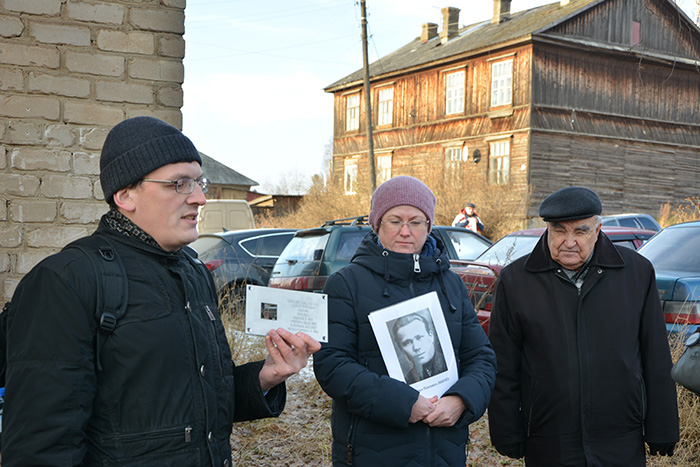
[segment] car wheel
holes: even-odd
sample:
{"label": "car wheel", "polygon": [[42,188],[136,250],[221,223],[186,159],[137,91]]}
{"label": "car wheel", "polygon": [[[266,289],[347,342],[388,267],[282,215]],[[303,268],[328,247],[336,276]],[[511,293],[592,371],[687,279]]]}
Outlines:
{"label": "car wheel", "polygon": [[221,315],[225,314],[237,316],[243,316],[245,313],[245,305],[246,289],[244,284],[233,284],[224,289],[219,296],[219,308]]}

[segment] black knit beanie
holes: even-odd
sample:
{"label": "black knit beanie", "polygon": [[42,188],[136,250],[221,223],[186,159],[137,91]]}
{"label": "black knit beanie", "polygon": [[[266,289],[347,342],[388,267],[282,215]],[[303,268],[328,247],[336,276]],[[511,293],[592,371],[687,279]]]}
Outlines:
{"label": "black knit beanie", "polygon": [[202,161],[193,143],[178,129],[158,119],[152,117],[142,116],[125,120],[115,126],[107,136],[102,149],[100,161],[100,180],[105,199],[108,203],[117,191],[138,181],[153,171],[167,164],[182,162],[197,162],[201,165]]}

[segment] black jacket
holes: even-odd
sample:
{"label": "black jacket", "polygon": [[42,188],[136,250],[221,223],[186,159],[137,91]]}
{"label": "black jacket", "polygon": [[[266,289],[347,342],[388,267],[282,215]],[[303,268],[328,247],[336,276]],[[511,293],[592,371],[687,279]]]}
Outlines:
{"label": "black jacket", "polygon": [[655,443],[674,443],[680,439],[675,386],[670,377],[671,359],[653,268],[645,258],[630,249],[618,248],[601,232],[596,244],[588,272],[580,292],[551,258],[545,233],[530,255],[517,260],[502,270],[498,281],[491,318],[489,336],[497,355],[499,368],[495,389],[489,407],[489,420],[492,443],[498,448],[524,442],[527,466],[645,466],[645,441]]}
{"label": "black jacket", "polygon": [[[376,233],[370,232],[362,241],[350,264],[329,278],[324,291],[329,295],[329,340],[314,357],[315,374],[323,389],[333,398],[332,424],[333,440],[332,456],[334,465],[379,466],[456,466],[465,464],[465,446],[468,439],[468,425],[484,414],[491,392],[495,376],[495,358],[487,338],[479,324],[464,284],[457,274],[450,271],[442,243],[438,240],[438,253],[433,257],[420,257],[420,272],[415,273],[413,255],[390,252],[378,246]],[[389,377],[368,319],[368,313],[432,291],[437,292],[453,345],[460,378],[444,395],[459,395],[466,405],[466,412],[454,427],[433,429],[423,422],[409,424],[411,409],[420,394],[407,384]]]}
{"label": "black jacket", "polygon": [[10,304],[7,333],[8,349],[5,408],[3,416],[2,457],[3,467],[33,465],[130,465],[149,466],[222,465],[231,459],[230,436],[233,421],[279,414],[284,404],[284,385],[274,388],[267,396],[273,402],[270,408],[261,392],[258,375],[262,362],[235,367],[217,308],[213,280],[204,266],[195,264],[183,251],[171,253],[107,228],[104,218],[95,236],[109,236],[126,268],[129,288],[128,307],[113,333],[106,337],[100,354],[103,371],[96,370],[96,279],[88,258],[77,249],[67,249],[40,262],[20,283]]}

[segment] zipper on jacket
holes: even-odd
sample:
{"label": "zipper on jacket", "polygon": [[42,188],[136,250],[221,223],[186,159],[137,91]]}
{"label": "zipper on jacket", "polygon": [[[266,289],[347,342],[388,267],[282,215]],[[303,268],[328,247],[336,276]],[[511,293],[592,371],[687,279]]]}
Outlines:
{"label": "zipper on jacket", "polygon": [[420,256],[420,255],[415,253],[413,254],[414,264],[414,272],[416,273],[420,273],[421,271],[419,260]]}
{"label": "zipper on jacket", "polygon": [[350,425],[348,433],[347,446],[347,465],[353,465],[353,445],[352,443],[354,432],[358,417],[357,415],[353,415]]}
{"label": "zipper on jacket", "polygon": [[205,305],[205,309],[211,321],[215,321],[215,317],[212,312],[209,306],[207,305]]}
{"label": "zipper on jacket", "polygon": [[185,311],[189,313],[191,312],[191,305],[189,301],[188,300],[185,307]]}
{"label": "zipper on jacket", "polygon": [[185,443],[190,443],[192,439],[191,438],[192,427],[191,426],[187,426],[185,429]]}
{"label": "zipper on jacket", "polygon": [[645,436],[645,424],[647,412],[647,399],[646,388],[644,380],[641,376],[637,376],[640,384],[641,395],[641,399],[642,408],[641,406],[642,414],[641,426],[642,428],[642,436]]}

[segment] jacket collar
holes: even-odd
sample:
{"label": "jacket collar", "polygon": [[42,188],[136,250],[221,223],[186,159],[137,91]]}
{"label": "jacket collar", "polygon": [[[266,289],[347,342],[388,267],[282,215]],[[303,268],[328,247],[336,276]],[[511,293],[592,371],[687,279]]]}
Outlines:
{"label": "jacket collar", "polygon": [[[590,259],[589,266],[595,266],[611,268],[620,268],[625,266],[625,262],[615,247],[606,234],[601,231],[596,242],[591,260]],[[544,272],[550,270],[555,270],[563,267],[551,258],[551,254],[548,245],[548,232],[546,229],[543,235],[535,246],[532,252],[525,261],[524,267],[527,271],[534,272]]]}
{"label": "jacket collar", "polygon": [[416,275],[414,271],[414,254],[398,253],[387,250],[378,244],[378,239],[376,233],[370,231],[361,242],[351,262],[360,264],[388,278],[390,277],[396,280],[407,280],[417,277],[427,278],[437,273],[441,273],[449,269],[449,260],[446,255],[444,245],[440,239],[431,233],[431,235],[435,241],[435,248],[432,256],[420,256],[419,261],[421,272]]}
{"label": "jacket collar", "polygon": [[140,250],[168,258],[177,258],[181,257],[182,249],[172,252],[163,250],[153,237],[148,234],[116,209],[111,208],[108,212],[102,216],[100,223],[96,232],[107,235],[118,241],[129,245]]}

